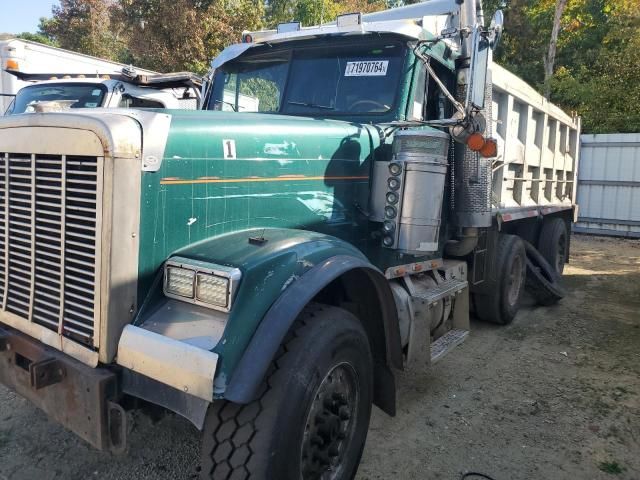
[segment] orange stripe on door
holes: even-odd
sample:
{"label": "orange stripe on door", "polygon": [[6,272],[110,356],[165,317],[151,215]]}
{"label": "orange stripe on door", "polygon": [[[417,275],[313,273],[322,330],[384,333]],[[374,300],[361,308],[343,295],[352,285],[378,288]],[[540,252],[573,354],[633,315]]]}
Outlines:
{"label": "orange stripe on door", "polygon": [[290,176],[282,176],[284,177],[260,178],[253,177],[243,178],[229,178],[219,179],[209,178],[193,179],[193,180],[174,178],[167,178],[161,179],[160,184],[165,185],[205,184],[214,183],[238,183],[261,182],[305,181],[314,180],[368,180],[369,176]]}

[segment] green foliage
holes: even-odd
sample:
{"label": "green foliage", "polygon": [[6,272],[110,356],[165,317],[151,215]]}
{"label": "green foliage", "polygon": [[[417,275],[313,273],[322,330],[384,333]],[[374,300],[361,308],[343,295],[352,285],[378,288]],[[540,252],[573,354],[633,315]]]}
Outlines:
{"label": "green foliage", "polygon": [[366,13],[381,10],[387,8],[387,2],[384,0],[270,0],[267,2],[265,23],[268,27],[273,28],[279,23],[294,21],[300,21],[304,26],[315,25],[335,20],[336,16],[345,13],[361,12]]}
{"label": "green foliage", "polygon": [[600,470],[606,473],[615,475],[623,473],[624,469],[617,462],[613,461],[614,462],[601,462],[599,465]]}
{"label": "green foliage", "polygon": [[[582,116],[584,133],[640,132],[640,114],[637,107],[640,97],[640,7],[638,0],[569,0],[562,19],[557,51],[555,73],[550,83],[552,101],[568,111],[574,111]],[[555,4],[555,0],[512,0],[506,12],[505,31],[502,42],[496,53],[496,60],[542,92],[544,75],[544,59],[550,37]],[[497,8],[500,0],[489,0],[484,3],[488,18]]]}
{"label": "green foliage", "polygon": [[261,0],[238,0],[231,2],[216,0],[195,2],[191,0],[120,0],[112,15],[124,29],[133,63],[140,66],[160,71],[189,70],[203,74],[208,68],[211,59],[227,45],[239,41],[243,30],[261,28],[264,6]]}
{"label": "green foliage", "polygon": [[240,89],[240,93],[251,97],[256,97],[260,100],[258,111],[265,112],[277,112],[279,107],[279,101],[280,93],[275,83],[266,79],[258,78],[250,78],[243,81]]}
{"label": "green foliage", "polygon": [[61,47],[67,49],[106,59],[117,60],[126,55],[126,44],[120,33],[118,24],[112,21],[112,12],[116,5],[116,0],[60,0],[60,4],[52,7],[52,19],[42,19],[39,28],[39,32]]}
{"label": "green foliage", "polygon": [[46,34],[40,32],[34,33],[27,32],[23,32],[15,36],[15,38],[30,41],[36,42],[47,45],[55,47],[59,46],[57,42]]}

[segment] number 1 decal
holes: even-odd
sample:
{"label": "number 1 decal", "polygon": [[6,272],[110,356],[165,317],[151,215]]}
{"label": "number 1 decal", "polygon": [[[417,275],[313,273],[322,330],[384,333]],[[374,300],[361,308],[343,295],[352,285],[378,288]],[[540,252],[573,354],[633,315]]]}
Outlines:
{"label": "number 1 decal", "polygon": [[224,139],[223,141],[223,145],[224,159],[236,159],[236,149],[235,140],[231,139]]}

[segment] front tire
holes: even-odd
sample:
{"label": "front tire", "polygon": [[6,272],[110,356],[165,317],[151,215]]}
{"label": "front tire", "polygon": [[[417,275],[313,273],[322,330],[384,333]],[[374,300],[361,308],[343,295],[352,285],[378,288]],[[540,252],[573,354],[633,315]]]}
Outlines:
{"label": "front tire", "polygon": [[371,410],[373,377],[372,359],[367,335],[358,319],[343,309],[313,303],[302,312],[288,334],[273,362],[259,398],[244,406],[220,400],[211,405],[206,419],[203,436],[201,478],[211,480],[244,478],[272,480],[349,480],[355,476],[366,440]]}

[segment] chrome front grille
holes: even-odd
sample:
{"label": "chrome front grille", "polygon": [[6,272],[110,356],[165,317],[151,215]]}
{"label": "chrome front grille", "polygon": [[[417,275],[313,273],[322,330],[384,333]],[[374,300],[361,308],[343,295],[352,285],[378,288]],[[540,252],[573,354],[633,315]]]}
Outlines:
{"label": "chrome front grille", "polygon": [[97,290],[99,239],[99,199],[101,192],[101,157],[53,155],[33,155],[0,153],[0,307],[5,311],[94,349],[98,347],[96,328],[98,305]]}

